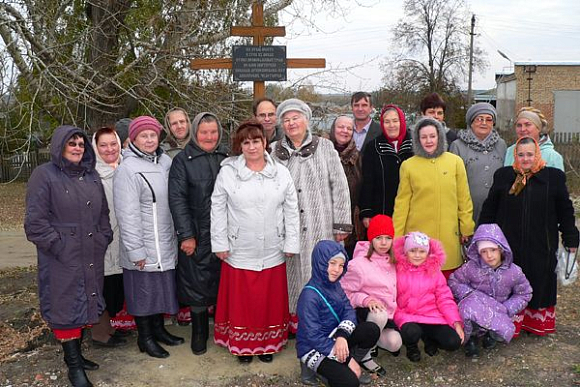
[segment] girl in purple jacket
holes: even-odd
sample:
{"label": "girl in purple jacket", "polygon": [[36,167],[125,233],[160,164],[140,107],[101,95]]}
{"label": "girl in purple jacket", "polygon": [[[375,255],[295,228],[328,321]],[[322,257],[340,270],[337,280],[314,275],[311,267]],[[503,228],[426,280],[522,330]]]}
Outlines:
{"label": "girl in purple jacket", "polygon": [[[367,233],[368,241],[357,242],[349,269],[341,280],[341,285],[355,310],[359,321],[367,321],[376,323],[382,331],[377,343],[379,347],[397,356],[402,343],[401,337],[392,319],[396,308],[396,270],[391,250],[394,234],[392,219],[388,216],[380,214],[373,217],[370,221]],[[381,376],[387,375],[385,369],[373,360],[369,351],[361,362],[361,366],[368,371]]]}
{"label": "girl in purple jacket", "polygon": [[410,361],[417,362],[422,358],[418,346],[419,339],[423,341],[425,352],[432,357],[437,353],[439,348],[449,351],[459,349],[464,339],[463,324],[456,304],[441,269],[445,259],[445,253],[441,243],[420,232],[413,232],[395,240],[393,249],[397,260],[397,308],[394,318],[395,323],[400,329],[402,339],[407,351],[407,356]]}
{"label": "girl in purple jacket", "polygon": [[448,283],[458,303],[460,313],[464,321],[466,335],[469,339],[466,344],[466,357],[478,356],[479,352],[477,345],[479,337],[483,336],[482,344],[484,348],[494,348],[496,341],[509,342],[515,334],[515,327],[512,318],[525,308],[532,297],[532,288],[519,266],[513,263],[513,257],[511,249],[500,227],[496,224],[481,224],[475,233],[467,253],[468,261],[451,275]]}

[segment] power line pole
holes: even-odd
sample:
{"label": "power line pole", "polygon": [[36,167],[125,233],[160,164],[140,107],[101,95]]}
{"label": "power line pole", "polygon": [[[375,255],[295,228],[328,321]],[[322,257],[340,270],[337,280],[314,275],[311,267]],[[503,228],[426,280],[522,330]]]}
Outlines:
{"label": "power line pole", "polygon": [[473,14],[471,20],[470,42],[469,65],[468,82],[468,86],[467,105],[471,105],[473,101],[472,79],[473,65],[474,38],[475,32],[474,34],[475,22],[475,14]]}

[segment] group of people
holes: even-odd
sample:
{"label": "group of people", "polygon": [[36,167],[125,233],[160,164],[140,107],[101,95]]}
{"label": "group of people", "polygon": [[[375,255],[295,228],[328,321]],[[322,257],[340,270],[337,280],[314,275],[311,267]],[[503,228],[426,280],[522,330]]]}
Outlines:
{"label": "group of people", "polygon": [[[554,272],[559,235],[565,248],[575,250],[579,245],[573,210],[566,187],[562,159],[553,148],[545,118],[537,109],[523,108],[516,119],[517,143],[509,149],[493,128],[497,116],[491,104],[474,104],[466,113],[467,128],[456,133],[444,124],[445,102],[435,93],[421,101],[422,119],[409,128],[403,110],[391,103],[382,107],[378,124],[372,118],[372,95],[360,91],[351,97],[352,116],[337,116],[327,139],[316,135],[310,129],[311,108],[299,99],[288,99],[278,105],[267,97],[254,102],[252,118],[240,124],[232,134],[230,148],[222,144],[223,129],[216,114],[202,111],[191,120],[185,110],[176,107],[167,113],[164,125],[147,115],[96,130],[91,141],[85,132],[69,125],[56,128],[51,144],[51,162],[36,168],[28,183],[25,225],[26,236],[38,247],[40,311],[61,344],[73,386],[91,386],[85,372],[99,366],[81,356],[82,329],[90,327],[94,344],[112,347],[127,344],[125,333],[112,327],[109,321],[124,308],[136,321],[139,350],[159,359],[170,355],[162,345],[180,345],[186,341],[165,329],[164,316],[175,315],[191,324],[191,351],[198,356],[207,351],[210,313],[214,314],[214,341],[247,364],[255,357],[269,363],[294,334],[304,382],[314,384],[319,376],[332,386],[368,383],[368,371],[384,376],[385,370],[371,356],[376,345],[396,356],[403,344],[409,361],[421,360],[418,343],[422,338],[427,355],[466,346],[466,355],[476,356],[480,337],[487,349],[499,341],[507,342],[522,329],[541,335],[555,331],[556,277]],[[465,243],[467,264],[461,249]]]}

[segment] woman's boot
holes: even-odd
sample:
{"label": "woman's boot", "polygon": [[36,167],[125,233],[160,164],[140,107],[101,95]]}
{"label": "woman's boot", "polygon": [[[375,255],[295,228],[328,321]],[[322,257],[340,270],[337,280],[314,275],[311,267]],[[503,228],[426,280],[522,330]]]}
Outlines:
{"label": "woman's boot", "polygon": [[192,333],[191,344],[191,348],[192,352],[196,355],[201,355],[207,352],[207,342],[209,334],[209,318],[207,309],[203,311],[195,311],[192,309],[191,315]]}
{"label": "woman's boot", "polygon": [[81,358],[84,370],[90,370],[88,371],[98,370],[100,366],[96,363],[92,361],[85,358],[82,354],[82,344],[83,336],[85,332],[83,330],[83,334],[81,334],[81,338],[78,341],[78,348]]}
{"label": "woman's boot", "polygon": [[138,333],[138,341],[137,341],[140,352],[146,352],[149,356],[157,358],[165,358],[169,357],[169,353],[158,344],[155,340],[153,336],[152,327],[152,316],[135,316],[135,321],[137,325]]}
{"label": "woman's boot", "polygon": [[155,340],[170,346],[176,346],[184,343],[185,340],[183,338],[173,335],[166,330],[164,324],[164,319],[163,314],[159,314],[151,316],[153,329],[153,335]]}
{"label": "woman's boot", "polygon": [[62,341],[61,343],[64,354],[64,360],[68,368],[68,377],[73,387],[92,387],[93,385],[87,378],[83,365],[80,349],[80,339],[72,339],[74,340]]}

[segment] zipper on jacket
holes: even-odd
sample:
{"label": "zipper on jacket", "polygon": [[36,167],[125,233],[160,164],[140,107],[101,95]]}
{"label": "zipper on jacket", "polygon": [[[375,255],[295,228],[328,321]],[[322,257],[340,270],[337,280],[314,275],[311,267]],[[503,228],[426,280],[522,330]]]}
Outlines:
{"label": "zipper on jacket", "polygon": [[[157,207],[156,196],[154,191],[151,185],[142,172],[137,173],[144,179],[151,192],[152,196],[153,221],[155,243],[157,259],[157,264],[156,262],[157,268],[161,271],[163,271],[163,267],[161,263],[160,245],[159,240],[158,222],[157,215]],[[147,264],[146,264],[146,266],[152,266]]]}

